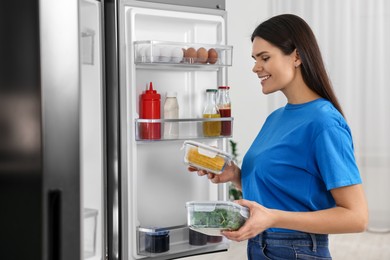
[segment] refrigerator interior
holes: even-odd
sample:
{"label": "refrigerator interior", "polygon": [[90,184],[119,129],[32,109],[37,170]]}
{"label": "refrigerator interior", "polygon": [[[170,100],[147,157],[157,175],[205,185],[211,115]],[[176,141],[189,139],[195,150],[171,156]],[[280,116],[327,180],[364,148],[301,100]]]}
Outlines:
{"label": "refrigerator interior", "polygon": [[82,214],[81,218],[82,222],[82,237],[83,259],[103,259],[104,251],[104,230],[103,226],[104,220],[104,202],[103,198],[104,192],[104,184],[103,180],[104,174],[103,139],[103,101],[101,33],[101,3],[97,1],[87,0],[81,0],[79,8],[80,16],[80,26],[79,31],[80,35],[81,91],[81,120],[80,124],[81,138],[80,148],[81,162],[81,186]]}
{"label": "refrigerator interior", "polygon": [[[208,252],[224,250],[228,248],[228,241],[224,239],[219,243],[209,243],[204,246],[190,246],[188,236],[186,202],[196,200],[227,200],[227,186],[211,184],[206,177],[201,178],[195,173],[189,173],[183,161],[184,151],[181,149],[184,141],[190,138],[228,151],[228,137],[203,137],[201,118],[204,106],[206,88],[215,88],[226,83],[226,67],[231,64],[231,47],[226,46],[225,23],[224,12],[213,10],[206,13],[206,9],[174,8],[170,10],[158,8],[163,5],[156,5],[152,8],[134,7],[124,5],[121,14],[123,15],[121,47],[125,51],[121,56],[121,74],[125,75],[121,80],[120,94],[121,98],[122,174],[122,193],[124,243],[129,259],[148,257],[162,259]],[[161,96],[161,112],[167,91],[176,91],[179,105],[179,136],[174,139],[165,139],[163,131],[160,140],[142,140],[139,135],[139,104],[140,96],[150,82]],[[196,47],[214,48],[219,51],[219,61],[215,64],[203,64],[180,62],[154,57],[153,49],[173,48],[178,46],[182,48]],[[158,253],[147,251],[145,247],[145,233],[158,230],[170,230],[170,249],[166,252]],[[142,47],[147,49],[144,59],[140,59]],[[161,123],[162,130],[165,123],[163,119]]]}

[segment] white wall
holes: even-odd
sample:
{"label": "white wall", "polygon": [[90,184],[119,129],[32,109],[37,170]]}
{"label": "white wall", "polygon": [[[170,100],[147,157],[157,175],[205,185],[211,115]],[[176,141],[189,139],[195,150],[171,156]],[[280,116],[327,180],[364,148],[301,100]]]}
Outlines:
{"label": "white wall", "polygon": [[228,70],[228,83],[231,88],[230,92],[232,103],[232,116],[234,117],[233,130],[233,140],[238,143],[239,160],[245,154],[259,130],[268,114],[267,103],[267,97],[262,93],[260,81],[252,71],[252,67],[254,62],[251,56],[251,42],[250,37],[255,27],[269,15],[268,2],[260,0],[247,0],[243,1],[231,0],[227,0],[226,3],[228,15],[228,29],[227,36],[229,45],[233,45],[233,65]]}
{"label": "white wall", "polygon": [[252,31],[258,23],[273,15],[283,13],[294,13],[305,19],[312,28],[318,40],[327,69],[353,134],[356,156],[363,179],[369,205],[370,215],[370,229],[390,231],[390,204],[387,199],[390,195],[390,134],[390,122],[389,118],[390,106],[388,99],[390,92],[386,77],[389,72],[388,63],[390,59],[390,36],[389,32],[390,20],[390,1],[384,0],[371,1],[359,0],[332,0],[324,1],[302,0],[248,0],[240,2],[233,0],[227,0],[228,20],[228,43],[233,45],[233,66],[229,70],[229,78],[228,82],[232,88],[232,113],[235,118],[234,139],[237,143],[241,158],[249,147],[259,128],[270,111],[276,107],[285,104],[285,99],[280,95],[274,95],[264,96],[261,92],[259,80],[250,70],[253,63],[250,57],[251,46],[249,37]]}

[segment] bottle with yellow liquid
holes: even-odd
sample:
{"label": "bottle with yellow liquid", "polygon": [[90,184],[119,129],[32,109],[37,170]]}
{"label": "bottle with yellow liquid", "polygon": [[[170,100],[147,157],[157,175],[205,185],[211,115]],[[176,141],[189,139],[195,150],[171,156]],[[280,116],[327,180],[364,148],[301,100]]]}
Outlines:
{"label": "bottle with yellow liquid", "polygon": [[[217,89],[207,89],[206,92],[206,104],[203,113],[203,118],[220,118],[220,114],[216,103],[216,99]],[[218,136],[221,134],[221,121],[212,121],[208,122],[203,122],[203,134],[205,137],[209,137]]]}

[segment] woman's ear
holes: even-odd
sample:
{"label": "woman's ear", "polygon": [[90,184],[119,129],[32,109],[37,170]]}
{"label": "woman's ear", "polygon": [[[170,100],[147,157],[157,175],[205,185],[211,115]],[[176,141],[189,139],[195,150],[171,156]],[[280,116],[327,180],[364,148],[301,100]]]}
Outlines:
{"label": "woman's ear", "polygon": [[295,57],[294,66],[297,68],[301,63],[301,61],[299,53],[297,49],[294,50]]}

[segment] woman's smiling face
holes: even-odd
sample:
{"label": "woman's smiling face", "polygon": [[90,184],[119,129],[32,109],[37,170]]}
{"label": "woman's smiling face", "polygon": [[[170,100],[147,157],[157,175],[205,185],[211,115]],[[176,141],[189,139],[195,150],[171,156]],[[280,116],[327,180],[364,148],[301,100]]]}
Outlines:
{"label": "woman's smiling face", "polygon": [[252,71],[257,74],[261,81],[262,91],[265,95],[280,90],[284,93],[288,88],[293,85],[297,69],[296,70],[297,62],[296,51],[293,51],[290,55],[285,55],[281,50],[260,37],[255,37],[252,44],[252,56],[255,60],[255,64]]}

